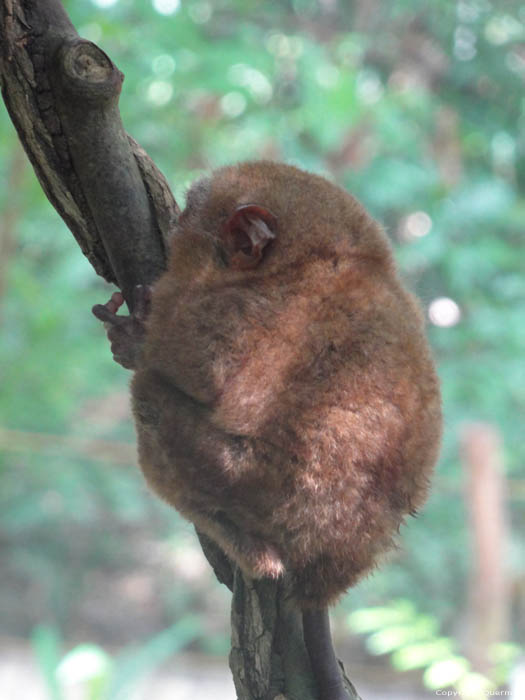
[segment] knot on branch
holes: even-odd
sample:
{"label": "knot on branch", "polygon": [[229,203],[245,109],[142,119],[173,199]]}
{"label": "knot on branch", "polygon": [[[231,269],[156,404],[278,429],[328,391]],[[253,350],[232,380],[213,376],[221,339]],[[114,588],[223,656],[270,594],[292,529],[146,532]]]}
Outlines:
{"label": "knot on branch", "polygon": [[75,38],[62,44],[57,53],[57,75],[64,90],[90,102],[98,104],[111,100],[116,100],[120,94],[124,76],[107,55],[95,44],[87,40]]}

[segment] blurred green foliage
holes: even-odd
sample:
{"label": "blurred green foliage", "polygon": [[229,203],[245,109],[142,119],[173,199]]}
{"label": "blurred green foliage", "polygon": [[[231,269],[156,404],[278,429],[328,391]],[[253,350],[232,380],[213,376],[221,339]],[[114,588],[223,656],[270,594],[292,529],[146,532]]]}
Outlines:
{"label": "blurred green foliage", "polygon": [[[100,44],[125,74],[121,105],[124,124],[165,173],[181,205],[187,185],[209,167],[249,158],[274,157],[326,175],[348,188],[384,223],[394,242],[400,267],[435,322],[428,325],[443,383],[446,429],[442,457],[431,499],[420,519],[402,531],[404,545],[389,564],[351,593],[344,606],[373,605],[398,596],[410,597],[421,610],[432,612],[449,632],[465,594],[469,555],[457,441],[459,427],[464,421],[483,420],[497,425],[503,434],[507,475],[523,486],[512,490],[509,508],[512,530],[509,566],[515,581],[525,578],[523,535],[525,527],[523,418],[525,413],[524,234],[525,206],[525,8],[519,0],[398,1],[292,0],[269,4],[254,0],[184,0],[68,2],[64,2],[80,34]],[[65,636],[82,633],[99,642],[105,634],[123,640],[114,619],[106,625],[84,609],[98,605],[92,582],[105,571],[109,581],[119,577],[128,595],[156,601],[155,616],[143,615],[135,637],[150,635],[191,610],[205,610],[202,643],[221,648],[225,629],[209,620],[209,596],[223,595],[201,569],[190,527],[146,492],[138,470],[74,447],[82,439],[132,442],[133,432],[125,404],[127,375],[111,361],[104,335],[88,309],[108,296],[108,286],[96,278],[66,228],[45,199],[18,146],[13,128],[4,109],[0,111],[0,226],[3,238],[0,278],[2,333],[0,349],[0,427],[13,430],[0,458],[0,535],[5,546],[0,571],[0,616],[10,630],[24,635],[40,620],[58,626]],[[43,450],[37,438],[40,433],[58,434],[55,453]],[[151,593],[136,578],[144,569],[156,582]],[[188,561],[198,586],[177,574]],[[524,633],[525,622],[515,615],[515,635]],[[15,610],[8,592],[15,590],[20,606]],[[150,554],[158,543],[165,556]]]}
{"label": "blurred green foliage", "polygon": [[348,626],[354,632],[367,635],[366,646],[369,652],[374,655],[390,654],[393,667],[399,671],[424,669],[423,684],[433,691],[450,686],[455,688],[459,696],[471,700],[477,700],[496,693],[497,688],[505,684],[516,662],[523,651],[517,644],[501,643],[494,645],[489,654],[493,665],[489,677],[473,670],[469,661],[458,652],[458,644],[453,638],[440,636],[435,616],[419,614],[410,600],[397,599],[382,607],[363,608],[350,614],[347,619]]}
{"label": "blurred green foliage", "polygon": [[164,630],[138,647],[128,647],[118,654],[112,657],[100,646],[93,644],[79,644],[63,655],[61,649],[62,643],[56,628],[45,626],[38,626],[33,632],[31,641],[51,700],[60,700],[71,695],[68,691],[71,687],[76,687],[87,700],[123,700],[127,698],[136,681],[165,661],[171,658],[196,638],[202,635],[198,618],[193,615],[187,615],[175,624]]}

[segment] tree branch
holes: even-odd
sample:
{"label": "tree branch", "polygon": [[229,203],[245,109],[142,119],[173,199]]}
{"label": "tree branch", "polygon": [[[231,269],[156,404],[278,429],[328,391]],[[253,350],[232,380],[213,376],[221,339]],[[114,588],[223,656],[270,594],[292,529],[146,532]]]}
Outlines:
{"label": "tree branch", "polygon": [[99,275],[118,284],[127,300],[131,299],[131,289],[135,284],[152,282],[164,269],[166,241],[179,210],[164,177],[140,147],[124,130],[117,105],[124,76],[101,49],[79,37],[58,0],[41,0],[37,3],[18,0],[3,0],[1,33],[2,49],[0,74],[3,98],[22,143],[47,196],[71,230],[82,250]]}

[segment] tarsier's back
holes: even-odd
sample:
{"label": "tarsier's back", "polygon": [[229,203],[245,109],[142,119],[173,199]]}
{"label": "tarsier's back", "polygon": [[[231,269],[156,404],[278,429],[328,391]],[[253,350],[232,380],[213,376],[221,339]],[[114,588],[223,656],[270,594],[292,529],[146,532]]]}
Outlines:
{"label": "tarsier's back", "polygon": [[142,469],[153,488],[212,538],[251,576],[290,575],[292,592],[301,605],[321,607],[333,601],[373,566],[379,554],[387,549],[404,516],[418,508],[425,499],[428,479],[437,456],[441,426],[439,389],[424,332],[424,321],[416,302],[399,282],[386,236],[355,199],[327,181],[288,166],[262,162],[222,169],[193,187],[173,240],[169,268],[154,288],[143,359],[132,386]]}

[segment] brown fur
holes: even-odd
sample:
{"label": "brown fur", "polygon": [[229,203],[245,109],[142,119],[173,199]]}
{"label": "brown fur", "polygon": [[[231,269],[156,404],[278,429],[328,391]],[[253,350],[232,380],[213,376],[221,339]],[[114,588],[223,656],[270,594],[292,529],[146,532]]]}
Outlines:
{"label": "brown fur", "polygon": [[[352,196],[322,178],[285,165],[257,161],[221,169],[194,185],[174,236],[168,270],[155,285],[141,363],[133,378],[132,391],[142,470],[153,489],[223,548],[250,576],[258,577],[291,574],[293,594],[303,608],[329,605],[374,566],[378,556],[388,548],[405,515],[420,507],[426,498],[428,480],[438,453],[441,425],[439,390],[418,304],[399,281],[386,235]],[[218,233],[238,205],[256,203],[277,216],[276,236],[256,269],[238,270],[224,264]]]}

